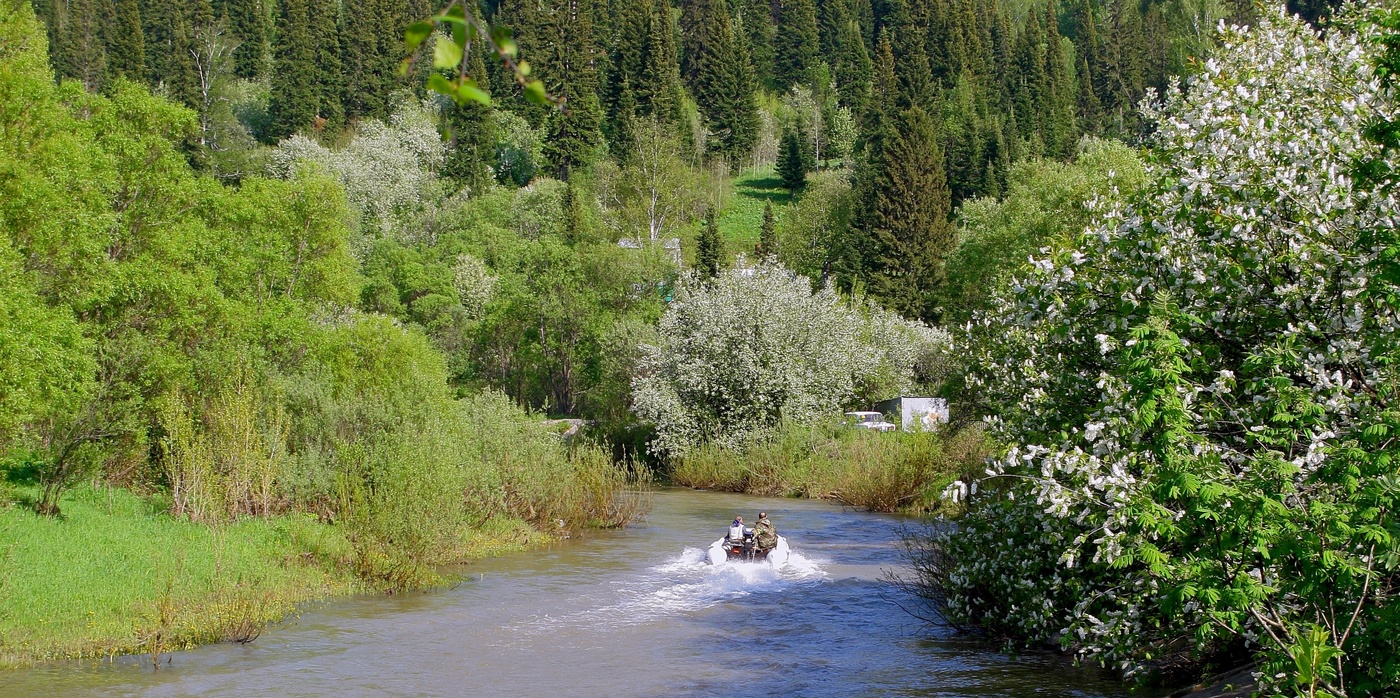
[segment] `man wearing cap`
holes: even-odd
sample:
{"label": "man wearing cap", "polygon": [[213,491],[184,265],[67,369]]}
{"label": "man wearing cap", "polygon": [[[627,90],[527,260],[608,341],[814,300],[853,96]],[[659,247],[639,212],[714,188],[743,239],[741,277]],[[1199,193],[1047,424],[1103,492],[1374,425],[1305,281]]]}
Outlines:
{"label": "man wearing cap", "polygon": [[757,521],[753,527],[756,545],[759,556],[765,556],[776,547],[778,538],[775,527],[765,512],[760,512]]}

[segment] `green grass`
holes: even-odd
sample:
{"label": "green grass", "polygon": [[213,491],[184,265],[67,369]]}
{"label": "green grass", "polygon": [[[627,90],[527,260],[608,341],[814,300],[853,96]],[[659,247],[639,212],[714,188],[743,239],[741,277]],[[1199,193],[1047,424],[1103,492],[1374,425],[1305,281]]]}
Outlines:
{"label": "green grass", "polygon": [[719,220],[719,228],[728,250],[732,254],[744,253],[751,257],[759,238],[765,204],[771,202],[774,208],[775,218],[780,221],[791,198],[789,192],[782,187],[781,179],[769,168],[759,170],[748,170],[735,179],[733,195],[729,197]]}
{"label": "green grass", "polygon": [[[215,527],[169,517],[164,502],[152,502],[123,489],[82,487],[64,497],[62,518],[41,517],[24,504],[30,488],[13,488],[8,497],[0,490],[0,667],[24,665],[39,661],[138,653],[160,653],[206,643],[254,638],[266,623],[281,619],[310,600],[375,590],[357,574],[364,563],[342,527],[323,523],[307,514],[245,519]],[[461,534],[453,557],[462,561],[536,545],[548,538],[523,522],[495,520]]]}
{"label": "green grass", "polygon": [[676,463],[670,479],[678,485],[763,495],[828,499],[871,510],[920,514],[943,510],[942,490],[964,473],[979,471],[990,447],[986,438],[977,427],[956,432],[881,433],[847,428],[832,423],[809,426],[786,426],[769,440],[741,451],[704,447],[688,454]]}

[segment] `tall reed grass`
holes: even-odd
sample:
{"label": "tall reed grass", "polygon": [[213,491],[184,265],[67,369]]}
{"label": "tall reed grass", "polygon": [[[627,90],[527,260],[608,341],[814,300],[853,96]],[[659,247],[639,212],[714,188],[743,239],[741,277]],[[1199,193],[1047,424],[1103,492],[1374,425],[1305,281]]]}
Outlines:
{"label": "tall reed grass", "polygon": [[979,426],[955,431],[901,432],[880,433],[850,428],[834,422],[806,426],[787,424],[772,438],[737,451],[704,445],[675,462],[670,479],[683,486],[765,495],[828,499],[874,511],[924,513],[942,509],[942,490],[964,473],[979,471],[991,448]]}

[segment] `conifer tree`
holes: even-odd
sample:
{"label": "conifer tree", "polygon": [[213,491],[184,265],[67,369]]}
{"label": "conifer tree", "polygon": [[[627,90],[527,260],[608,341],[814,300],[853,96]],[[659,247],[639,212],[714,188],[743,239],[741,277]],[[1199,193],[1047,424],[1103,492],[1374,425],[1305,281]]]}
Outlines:
{"label": "conifer tree", "polygon": [[1033,153],[1037,155],[1044,153],[1044,144],[1037,127],[1048,103],[1045,70],[1046,63],[1043,56],[1044,35],[1040,24],[1041,18],[1040,13],[1031,13],[1027,18],[1025,28],[1017,38],[1014,53],[1011,80],[1011,110],[1019,128],[1018,137],[1034,144],[1030,146]]}
{"label": "conifer tree", "polygon": [[316,54],[309,17],[308,0],[280,0],[274,65],[270,95],[268,137],[274,140],[280,140],[310,125],[316,115]]}
{"label": "conifer tree", "polygon": [[564,219],[563,231],[566,241],[570,244],[576,244],[587,239],[588,235],[587,224],[584,208],[584,204],[574,181],[569,181],[566,186],[561,206]]}
{"label": "conifer tree", "polygon": [[[381,119],[387,118],[391,109],[390,98],[396,84],[397,72],[403,49],[403,20],[406,10],[403,0],[346,0],[344,19],[344,50],[342,58],[345,114],[352,117],[368,116]],[[330,7],[320,13],[327,14]]]}
{"label": "conifer tree", "polygon": [[774,63],[773,67],[774,87],[779,91],[785,91],[794,85],[809,84],[812,80],[812,74],[820,55],[820,41],[816,16],[816,10],[813,0],[774,0],[775,16]]}
{"label": "conifer tree", "polygon": [[607,117],[606,132],[614,151],[620,153],[628,139],[625,134],[630,128],[628,117],[656,115],[662,123],[673,124],[680,120],[681,92],[674,35],[674,23],[665,0],[620,0],[615,19],[615,41],[610,52],[611,59],[606,90]]}
{"label": "conifer tree", "polygon": [[766,202],[760,231],[759,247],[758,251],[761,256],[774,256],[777,250],[776,237],[776,222],[771,202]]}
{"label": "conifer tree", "polygon": [[106,34],[106,57],[108,76],[112,79],[123,78],[136,81],[144,81],[146,76],[145,67],[145,55],[141,16],[138,0],[115,0],[110,9],[112,14],[110,21],[104,27]]}
{"label": "conifer tree", "polygon": [[314,72],[313,92],[318,128],[338,128],[345,122],[345,112],[343,102],[345,91],[345,73],[342,60],[341,39],[343,25],[338,0],[310,0],[308,7],[308,18],[312,25],[311,30],[314,52]]}
{"label": "conifer tree", "polygon": [[796,131],[792,129],[787,129],[784,134],[777,164],[777,170],[783,182],[784,187],[794,194],[805,186],[807,168],[800,139]]}
{"label": "conifer tree", "polygon": [[954,243],[954,228],[949,219],[951,204],[945,176],[943,159],[933,121],[921,107],[916,105],[903,110],[878,162],[869,164],[875,171],[873,186],[865,195],[867,199],[858,227],[867,238],[866,256],[863,262],[865,281],[870,294],[889,308],[905,316],[932,319],[933,310],[928,301],[943,279],[943,261]]}
{"label": "conifer tree", "polygon": [[686,37],[687,57],[686,64],[693,75],[690,84],[694,98],[710,134],[708,147],[713,154],[728,159],[732,167],[737,167],[739,160],[748,154],[753,145],[757,127],[757,104],[755,100],[752,72],[747,55],[733,35],[726,2],[722,0],[690,0],[686,10],[698,16],[688,17],[685,24],[689,32]]}
{"label": "conifer tree", "polygon": [[833,72],[841,104],[851,109],[854,114],[861,115],[865,112],[873,70],[870,54],[864,41],[859,25],[855,19],[849,19],[841,29],[836,49],[837,54],[832,64]]}
{"label": "conifer tree", "polygon": [[233,71],[236,76],[247,79],[255,79],[263,73],[268,49],[269,30],[267,10],[261,0],[224,0],[223,13],[227,20],[230,36],[239,43],[233,54]]}
{"label": "conifer tree", "polygon": [[[536,59],[548,49],[547,25],[549,18],[545,13],[548,8],[538,0],[502,0],[492,20],[493,25],[510,31],[517,45],[520,57],[530,61],[545,74],[549,68]],[[491,61],[491,80],[498,88],[498,99],[501,106],[525,118],[535,127],[543,125],[551,113],[552,106],[536,104],[525,99],[514,78],[498,61]]]}
{"label": "conifer tree", "polygon": [[1100,38],[1092,0],[1083,0],[1075,11],[1076,32],[1075,43],[1078,58],[1076,106],[1082,129],[1086,132],[1097,133],[1101,126],[1103,107],[1098,91],[1100,83],[1097,71],[1102,65]]}
{"label": "conifer tree", "polygon": [[641,74],[643,83],[636,87],[641,90],[637,103],[641,116],[654,116],[663,123],[675,123],[680,120],[683,97],[679,69],[675,22],[668,0],[653,0],[649,3],[650,15],[648,26],[648,37]]}
{"label": "conifer tree", "polygon": [[545,154],[559,179],[568,180],[571,172],[591,164],[601,140],[601,108],[597,98],[598,81],[595,63],[595,39],[593,33],[593,0],[562,0],[552,18],[550,64],[547,83],[552,93],[565,98],[564,107],[551,113],[549,120],[549,136],[545,144]]}
{"label": "conifer tree", "polygon": [[57,54],[60,77],[78,80],[91,92],[101,87],[107,71],[107,62],[102,21],[99,11],[99,0],[60,0],[67,8],[59,14],[61,52]]}
{"label": "conifer tree", "polygon": [[636,104],[633,83],[642,72],[650,36],[651,17],[649,10],[650,0],[617,0],[613,5],[613,41],[609,51],[610,60],[605,88],[608,123],[606,130],[611,139],[619,120],[618,105],[624,98],[631,103],[631,113],[635,112]]}
{"label": "conifer tree", "polygon": [[1041,114],[1047,154],[1057,157],[1065,157],[1070,154],[1077,138],[1076,111],[1071,68],[1067,66],[1053,0],[1047,0],[1045,11],[1046,40],[1044,73],[1046,77],[1044,110]]}
{"label": "conifer tree", "polygon": [[[496,131],[490,106],[472,102],[460,106],[452,104],[447,107],[446,122],[448,129],[448,149],[442,170],[443,174],[473,194],[481,193],[488,187],[491,179],[490,167],[495,157]],[[475,46],[470,59],[469,73],[477,82],[478,86],[489,94],[491,90],[491,83],[487,75],[482,50]]]}
{"label": "conifer tree", "polygon": [[177,11],[179,6],[177,0],[146,0],[140,8],[140,14],[143,30],[143,43],[145,56],[146,78],[149,85],[160,85],[168,73],[168,68],[174,47],[174,32],[177,21]]}
{"label": "conifer tree", "polygon": [[619,164],[628,164],[634,152],[636,134],[635,129],[637,116],[634,92],[630,86],[630,81],[624,76],[621,82],[618,97],[609,118],[610,130],[608,134],[610,149]]}
{"label": "conifer tree", "polygon": [[165,64],[165,72],[159,81],[164,83],[169,95],[192,109],[201,110],[203,99],[199,69],[195,56],[198,32],[210,30],[214,22],[214,13],[209,0],[191,0],[187,2],[178,2],[172,10],[173,28],[171,34],[170,53]]}
{"label": "conifer tree", "polygon": [[754,68],[756,85],[776,90],[773,72],[775,31],[770,0],[740,0],[739,15],[743,29],[742,37],[746,44],[749,57]]}
{"label": "conifer tree", "polygon": [[899,85],[898,102],[901,109],[917,104],[927,110],[932,106],[934,99],[934,87],[927,49],[927,33],[924,24],[922,0],[886,0],[887,22],[886,31],[898,69],[896,75]]}
{"label": "conifer tree", "polygon": [[853,19],[849,0],[817,0],[816,9],[819,55],[829,66],[835,66],[843,52],[842,42],[846,39],[845,33],[847,24]]}
{"label": "conifer tree", "polygon": [[718,211],[712,210],[709,215],[705,225],[697,239],[696,248],[696,269],[705,278],[713,279],[719,275],[721,269],[722,255],[722,242],[717,223]]}
{"label": "conifer tree", "polygon": [[1108,9],[1109,16],[1101,54],[1103,64],[1095,85],[1097,94],[1103,104],[1106,130],[1117,135],[1126,135],[1135,130],[1133,115],[1145,85],[1145,56],[1141,17],[1136,4],[1125,0],[1109,0]]}

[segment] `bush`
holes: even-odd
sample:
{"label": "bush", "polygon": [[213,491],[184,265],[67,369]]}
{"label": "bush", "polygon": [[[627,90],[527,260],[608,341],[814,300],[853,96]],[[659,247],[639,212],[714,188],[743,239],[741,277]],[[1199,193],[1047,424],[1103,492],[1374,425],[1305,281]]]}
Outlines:
{"label": "bush", "polygon": [[686,486],[773,496],[793,496],[828,499],[874,511],[920,513],[944,509],[941,493],[950,482],[977,471],[990,450],[979,426],[956,432],[904,432],[880,433],[848,427],[838,422],[822,422],[811,425],[786,424],[769,438],[739,450],[706,444],[677,459],[671,476],[674,483]]}
{"label": "bush", "polygon": [[734,269],[712,281],[688,276],[659,324],[659,344],[647,347],[633,389],[638,415],[656,425],[654,452],[677,456],[705,443],[735,450],[763,439],[783,421],[804,424],[840,414],[847,405],[862,405],[908,391],[915,385],[915,368],[921,358],[947,344],[947,333],[899,317],[863,301],[845,299],[829,286],[813,293],[808,279],[764,262],[751,269]]}
{"label": "bush", "polygon": [[1277,17],[1249,30],[1226,30],[1221,51],[1183,91],[1172,90],[1154,112],[1157,151],[1146,188],[1125,205],[1101,208],[1091,229],[1025,267],[976,323],[976,369],[970,381],[992,398],[994,435],[1008,446],[988,479],[961,484],[953,491],[969,496],[969,514],[946,540],[948,566],[929,581],[942,587],[953,619],[1022,641],[1058,641],[1084,658],[1134,673],[1155,667],[1185,667],[1248,646],[1261,662],[1260,678],[1270,690],[1311,695],[1388,694],[1400,687],[1393,630],[1400,577],[1400,481],[1395,472],[1397,305],[1394,273],[1380,273],[1394,256],[1400,201],[1392,188],[1369,189],[1350,176],[1357,161],[1378,156],[1392,169],[1395,153],[1381,153],[1362,136],[1369,122],[1396,118],[1393,96],[1376,89],[1371,31],[1340,21],[1322,37],[1296,19]]}

